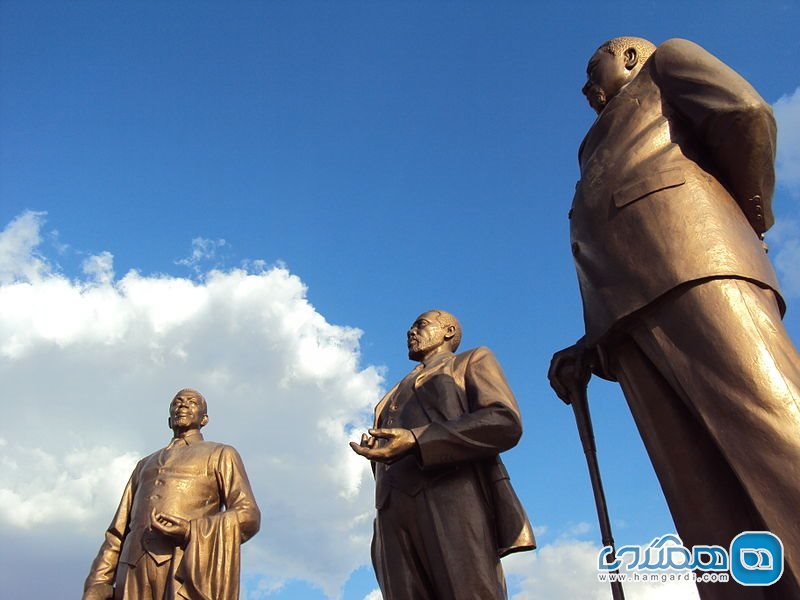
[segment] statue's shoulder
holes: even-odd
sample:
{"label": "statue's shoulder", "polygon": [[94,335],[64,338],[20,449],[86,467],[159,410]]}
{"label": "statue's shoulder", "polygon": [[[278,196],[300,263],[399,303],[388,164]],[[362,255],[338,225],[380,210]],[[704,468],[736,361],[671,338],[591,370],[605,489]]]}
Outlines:
{"label": "statue's shoulder", "polygon": [[219,442],[204,440],[195,445],[210,461],[214,462],[227,463],[233,461],[241,461],[240,456],[237,450],[231,445]]}
{"label": "statue's shoulder", "polygon": [[656,47],[656,52],[661,52],[665,54],[671,53],[684,54],[690,54],[698,52],[706,53],[707,51],[697,44],[689,40],[681,38],[671,38]]}
{"label": "statue's shoulder", "polygon": [[455,355],[454,365],[457,369],[460,366],[465,366],[474,361],[480,360],[487,357],[494,359],[494,355],[488,347],[484,346],[480,346],[475,348],[467,350]]}
{"label": "statue's shoulder", "polygon": [[681,38],[673,38],[664,42],[657,47],[650,60],[654,65],[657,71],[666,73],[674,69],[682,70],[700,67],[706,67],[710,64],[715,64],[720,61],[709,52],[701,46],[689,40]]}
{"label": "statue's shoulder", "polygon": [[140,469],[149,462],[156,459],[163,448],[161,448],[153,452],[140,459],[136,466],[135,471]]}
{"label": "statue's shoulder", "polygon": [[221,451],[236,451],[233,447],[227,444],[219,442],[208,440],[202,440],[196,444],[205,450],[209,452]]}

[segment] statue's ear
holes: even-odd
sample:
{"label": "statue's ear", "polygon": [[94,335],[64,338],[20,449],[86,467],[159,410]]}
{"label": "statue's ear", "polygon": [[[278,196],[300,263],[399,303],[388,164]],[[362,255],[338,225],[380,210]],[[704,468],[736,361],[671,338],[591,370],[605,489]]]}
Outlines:
{"label": "statue's ear", "polygon": [[207,414],[203,416],[200,422],[200,427],[204,427],[208,422],[209,418]]}
{"label": "statue's ear", "polygon": [[448,325],[446,329],[444,337],[446,340],[450,340],[455,335],[456,331],[456,327],[453,325]]}
{"label": "statue's ear", "polygon": [[627,70],[631,70],[638,64],[639,58],[638,53],[636,49],[632,47],[626,49],[623,56],[625,63],[625,67]]}

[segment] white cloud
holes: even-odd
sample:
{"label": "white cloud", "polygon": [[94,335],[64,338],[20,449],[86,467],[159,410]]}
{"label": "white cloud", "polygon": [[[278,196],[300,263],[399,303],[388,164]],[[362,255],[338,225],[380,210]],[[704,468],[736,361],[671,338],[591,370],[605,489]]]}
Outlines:
{"label": "white cloud", "polygon": [[[778,148],[776,166],[778,190],[785,190],[793,199],[800,200],[800,86],[795,91],[780,98],[773,106],[775,116],[778,123]],[[771,255],[781,280],[782,290],[786,297],[800,297],[800,229],[797,219],[796,206],[789,210],[789,216],[783,216],[770,231],[768,239],[772,247]]]}
{"label": "white cloud", "polygon": [[217,257],[217,251],[226,246],[226,241],[223,239],[214,240],[198,237],[191,240],[192,248],[192,252],[188,257],[181,259],[175,261],[175,264],[189,267],[196,273],[202,272],[202,264]]}
{"label": "white cloud", "polygon": [[379,589],[375,589],[365,596],[363,600],[383,600],[382,594],[381,593]]}
{"label": "white cloud", "polygon": [[770,229],[767,239],[770,246],[770,255],[778,272],[783,294],[786,298],[795,297],[800,297],[800,255],[800,223],[792,218],[785,218],[776,223],[774,227]]}
{"label": "white cloud", "polygon": [[[59,545],[83,540],[83,546],[97,548],[136,460],[168,442],[167,407],[173,393],[184,386],[199,388],[209,401],[210,422],[204,432],[208,438],[233,444],[242,455],[263,513],[262,532],[243,548],[243,574],[253,585],[247,597],[256,598],[292,579],[304,579],[334,598],[353,569],[368,562],[373,490],[367,462],[353,454],[346,443],[367,426],[371,408],[380,395],[382,379],[378,369],[359,365],[359,329],[332,325],[307,301],[304,283],[283,266],[253,272],[240,269],[204,272],[199,280],[129,272],[117,280],[114,275],[112,254],[103,251],[83,262],[83,275],[73,279],[59,272],[38,251],[43,215],[29,212],[15,219],[0,235],[0,373],[4,413],[0,462],[0,533]],[[58,530],[64,539],[51,539],[43,534]],[[93,555],[88,553],[84,562],[87,571]],[[13,553],[2,560],[24,560]],[[20,594],[26,582],[16,581]],[[13,578],[13,565],[4,565]]]}
{"label": "white cloud", "polygon": [[104,251],[97,255],[93,255],[84,260],[82,264],[82,270],[87,276],[91,277],[94,282],[100,284],[111,284],[114,278],[113,261],[113,256],[109,251]]}
{"label": "white cloud", "polygon": [[0,517],[8,524],[25,529],[50,525],[56,523],[68,523],[79,526],[91,521],[94,516],[107,513],[107,507],[118,502],[120,493],[139,457],[133,453],[118,455],[108,447],[96,447],[70,450],[65,456],[61,457],[36,447],[13,445],[5,448],[0,460]]}
{"label": "white cloud", "polygon": [[45,261],[34,252],[41,241],[39,230],[39,225],[42,213],[27,211],[11,222],[0,234],[0,284],[10,283],[17,278],[35,282],[45,268]]}
{"label": "white cloud", "polygon": [[800,297],[800,238],[794,238],[786,241],[781,244],[774,260],[778,271],[781,277],[782,290],[787,297]]}
{"label": "white cloud", "polygon": [[[599,547],[590,542],[571,539],[562,539],[532,552],[516,554],[503,559],[504,569],[511,583],[511,590],[516,586],[517,592],[510,595],[511,600],[573,600],[577,598],[584,600],[608,600],[610,593],[610,584],[598,582],[596,566]],[[627,600],[697,600],[699,597],[694,583],[683,581],[663,583],[627,583],[623,586]]]}
{"label": "white cloud", "polygon": [[775,116],[778,123],[778,138],[777,171],[778,184],[786,188],[796,198],[800,198],[800,86],[792,94],[788,94],[780,98],[773,106]]}

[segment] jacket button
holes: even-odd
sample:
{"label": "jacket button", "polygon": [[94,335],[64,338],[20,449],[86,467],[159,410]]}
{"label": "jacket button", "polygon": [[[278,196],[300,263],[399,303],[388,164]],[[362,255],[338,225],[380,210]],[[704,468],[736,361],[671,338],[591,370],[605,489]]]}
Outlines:
{"label": "jacket button", "polygon": [[577,256],[580,252],[580,248],[578,243],[574,241],[571,245],[571,248],[573,256]]}

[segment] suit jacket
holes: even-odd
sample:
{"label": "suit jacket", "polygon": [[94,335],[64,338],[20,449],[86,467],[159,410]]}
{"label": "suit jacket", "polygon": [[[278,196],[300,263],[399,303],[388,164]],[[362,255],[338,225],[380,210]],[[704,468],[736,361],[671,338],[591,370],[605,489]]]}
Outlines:
{"label": "suit jacket", "polygon": [[[427,366],[420,365],[411,373],[413,394],[426,416],[426,423],[412,428],[418,447],[418,457],[407,457],[390,466],[376,463],[376,506],[380,509],[388,498],[390,487],[387,481],[391,469],[399,470],[401,477],[394,477],[392,484],[404,493],[415,495],[425,488],[434,487],[438,479],[462,471],[477,476],[484,494],[484,499],[494,520],[500,557],[513,552],[535,548],[535,541],[530,523],[520,502],[511,486],[508,474],[498,455],[517,444],[522,432],[519,408],[498,362],[488,348],[480,347],[457,355],[449,353],[437,357]],[[386,394],[375,409],[375,426],[379,424],[383,415],[401,389],[402,381]]]}
{"label": "suit jacket", "polygon": [[[241,460],[236,450],[227,445],[205,441],[199,432],[194,431],[169,446],[146,457],[138,463],[126,487],[116,514],[106,533],[105,539],[87,577],[85,589],[100,585],[109,590],[114,583],[118,562],[135,565],[146,552],[158,565],[174,559],[182,562],[174,569],[189,597],[204,597],[190,592],[198,588],[202,591],[211,580],[226,582],[222,586],[229,590],[235,587],[238,599],[238,545],[257,533],[260,523],[260,514]],[[152,511],[181,517],[191,522],[189,540],[185,548],[178,546],[175,541],[150,527]],[[212,596],[220,600],[234,597],[232,591],[223,593],[218,589]],[[214,569],[224,569],[229,574],[211,573]],[[222,547],[233,548],[233,553],[223,551]],[[209,558],[223,563],[213,565]]]}
{"label": "suit jacket", "polygon": [[602,339],[617,322],[681,284],[713,277],[741,277],[769,287],[780,293],[775,274],[758,236],[772,225],[771,199],[773,193],[776,128],[770,107],[741,76],[694,43],[675,38],[659,46],[635,78],[608,103],[586,135],[579,152],[580,174],[570,214],[571,243],[582,296],[588,345]]}

